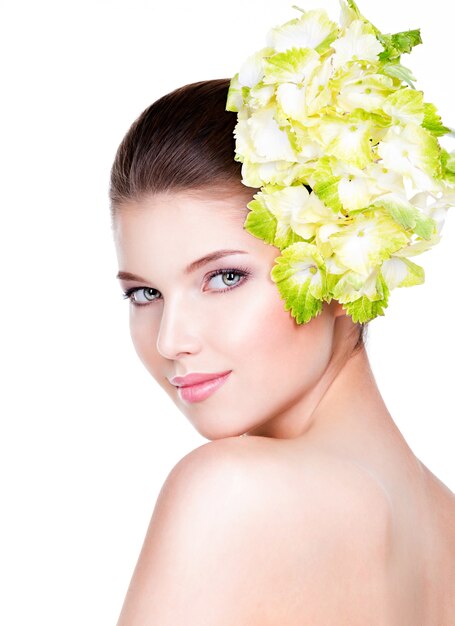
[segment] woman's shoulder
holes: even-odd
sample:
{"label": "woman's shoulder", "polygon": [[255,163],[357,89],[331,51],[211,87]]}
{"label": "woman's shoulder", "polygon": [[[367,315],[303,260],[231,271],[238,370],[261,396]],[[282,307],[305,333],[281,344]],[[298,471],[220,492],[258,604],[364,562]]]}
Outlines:
{"label": "woman's shoulder", "polygon": [[178,474],[183,482],[196,482],[200,485],[201,478],[207,485],[211,482],[218,493],[221,480],[225,488],[233,487],[253,498],[264,498],[264,504],[275,510],[274,504],[281,500],[281,506],[301,506],[305,509],[305,503],[314,498],[327,506],[356,506],[370,510],[373,505],[376,511],[375,522],[387,523],[392,513],[390,496],[383,483],[374,472],[352,459],[335,455],[311,444],[294,446],[292,441],[253,436],[243,437],[230,437],[209,442],[190,452],[176,465],[173,471]]}
{"label": "woman's shoulder", "polygon": [[[260,545],[268,545],[270,551],[279,550],[275,558],[287,563],[292,554],[300,563],[306,559],[305,551],[321,550],[329,557],[326,565],[332,567],[337,558],[341,564],[348,557],[353,569],[368,566],[372,572],[371,558],[378,568],[385,567],[393,538],[393,516],[392,503],[387,491],[374,474],[354,461],[336,456],[311,445],[305,447],[289,445],[289,441],[262,437],[249,436],[227,438],[210,442],[192,451],[174,468],[178,474],[179,493],[192,494],[199,503],[197,509],[215,511],[214,524],[218,523],[215,512],[222,510],[243,523],[245,532],[254,533]],[[318,562],[322,568],[325,562],[319,555]]]}
{"label": "woman's shoulder", "polygon": [[[181,460],[182,466],[202,469],[209,468],[225,475],[227,482],[242,473],[244,489],[254,485],[255,491],[262,486],[270,501],[273,493],[282,494],[284,489],[297,497],[306,491],[308,497],[311,493],[334,498],[341,492],[344,496],[351,491],[351,498],[357,495],[362,503],[382,500],[384,512],[390,511],[391,500],[383,482],[374,471],[358,462],[353,458],[337,455],[319,446],[301,441],[296,446],[293,440],[251,436],[246,437],[230,437],[210,442],[194,450]],[[271,491],[272,487],[280,487],[280,490]]]}
{"label": "woman's shoulder", "polygon": [[[303,623],[370,623],[371,611],[383,611],[385,561],[388,554],[388,515],[387,500],[371,477],[347,463],[324,457],[323,453],[309,449],[304,462],[297,463],[292,446],[258,437],[228,438],[207,443],[186,455],[174,466],[160,491],[119,624],[132,624],[137,615],[147,615],[151,623],[170,624],[180,623],[191,624],[211,623],[248,625],[285,623],[289,626]],[[380,617],[375,624],[391,624]]]}
{"label": "woman's shoulder", "polygon": [[[212,529],[222,526],[225,531],[211,535],[220,537],[226,550],[233,554],[242,546],[243,556],[238,554],[234,559],[238,566],[244,557],[252,566],[258,589],[253,590],[249,581],[250,594],[267,599],[270,614],[283,619],[283,607],[295,606],[296,624],[313,611],[315,619],[326,619],[327,623],[338,623],[339,610],[357,610],[369,616],[372,606],[381,606],[386,588],[385,573],[390,553],[392,518],[391,504],[386,491],[374,476],[356,463],[336,457],[309,445],[303,457],[301,448],[286,444],[284,440],[248,436],[222,439],[205,444],[182,459],[179,474],[185,494],[194,493],[197,500],[204,500],[195,508],[211,512]],[[234,535],[225,530],[233,525],[235,529]],[[288,616],[286,623],[292,625],[294,617]],[[249,567],[243,563],[244,571]]]}
{"label": "woman's shoulder", "polygon": [[377,496],[389,502],[387,491],[376,475],[366,467],[352,459],[334,454],[310,443],[306,445],[292,445],[292,440],[278,439],[256,436],[228,437],[206,443],[185,455],[174,467],[171,472],[174,476],[179,475],[183,481],[191,479],[193,473],[207,473],[208,480],[216,473],[216,482],[224,476],[226,481],[233,480],[241,473],[245,481],[241,483],[248,489],[248,477],[256,487],[263,486],[271,497],[270,488],[277,484],[288,487],[291,492],[298,484],[302,487],[310,484],[312,480],[320,486],[351,489],[356,494],[361,486],[362,500],[369,492],[372,497]]}

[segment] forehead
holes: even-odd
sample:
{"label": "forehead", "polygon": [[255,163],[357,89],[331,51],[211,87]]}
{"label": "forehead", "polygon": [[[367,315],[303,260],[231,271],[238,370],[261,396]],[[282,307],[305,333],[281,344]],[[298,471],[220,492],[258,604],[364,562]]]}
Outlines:
{"label": "forehead", "polygon": [[167,214],[180,213],[180,218],[190,220],[194,215],[195,219],[207,212],[213,212],[214,216],[225,220],[229,214],[236,216],[243,210],[246,214],[247,210],[246,206],[253,195],[242,194],[238,191],[221,191],[217,192],[208,190],[173,191],[147,195],[137,200],[126,201],[116,212],[116,222],[130,221],[130,215],[133,219],[144,217],[151,221],[155,219],[162,222],[165,227]]}
{"label": "forehead", "polygon": [[119,209],[116,215],[114,225],[115,239],[120,263],[127,271],[132,271],[131,266],[139,267],[148,259],[157,262],[164,259],[168,262],[172,259],[179,266],[189,263],[201,256],[219,249],[233,248],[245,250],[253,254],[273,255],[272,247],[244,229],[243,225],[248,213],[247,203],[252,199],[253,191],[216,193],[196,192],[176,192],[149,196],[138,201],[133,201]]}

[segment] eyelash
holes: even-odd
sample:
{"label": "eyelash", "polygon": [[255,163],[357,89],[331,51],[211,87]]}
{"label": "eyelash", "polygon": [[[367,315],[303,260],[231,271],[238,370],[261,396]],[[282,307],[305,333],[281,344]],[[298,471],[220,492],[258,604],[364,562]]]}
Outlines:
{"label": "eyelash", "polygon": [[[245,282],[252,273],[246,268],[242,267],[237,267],[239,268],[219,269],[214,271],[208,275],[206,283],[208,282],[213,278],[218,275],[232,273],[243,277],[243,279],[234,285],[226,288],[217,290],[218,293],[223,293],[234,289]],[[131,287],[123,292],[123,299],[129,299],[134,306],[147,306],[160,298],[155,298],[149,301],[147,304],[135,302],[131,296],[136,292],[145,289],[151,289],[144,287]]]}

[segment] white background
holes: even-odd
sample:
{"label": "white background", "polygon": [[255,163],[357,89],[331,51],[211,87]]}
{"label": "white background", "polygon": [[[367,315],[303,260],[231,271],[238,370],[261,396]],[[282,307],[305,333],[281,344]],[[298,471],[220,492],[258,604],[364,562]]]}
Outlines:
{"label": "white background", "polygon": [[[10,0],[1,4],[2,94],[1,102],[2,200],[0,243],[2,278],[1,356],[3,361],[0,454],[1,489],[0,580],[1,596],[0,623],[7,625],[104,626],[115,624],[160,486],[178,459],[205,442],[140,364],[128,335],[128,306],[114,277],[118,268],[110,229],[107,194],[109,171],[116,148],[132,121],[155,99],[180,85],[199,80],[233,76],[246,56],[263,46],[267,30],[300,14],[289,3],[278,0],[213,2],[173,0],[168,3],[134,0],[24,1]],[[453,364],[455,349],[454,309],[455,215],[449,212],[441,244],[417,259],[426,269],[425,285],[393,291],[386,316],[370,323],[368,349],[377,381],[394,419],[416,455],[450,488],[455,490],[454,426],[455,410]],[[447,124],[455,128],[455,79],[452,68],[455,12],[449,0],[416,3],[409,0],[363,0],[359,7],[383,33],[421,27],[424,43],[402,62],[413,70],[427,101],[435,103]],[[301,0],[300,7],[325,6],[336,20],[339,6],[335,0],[310,5]]]}

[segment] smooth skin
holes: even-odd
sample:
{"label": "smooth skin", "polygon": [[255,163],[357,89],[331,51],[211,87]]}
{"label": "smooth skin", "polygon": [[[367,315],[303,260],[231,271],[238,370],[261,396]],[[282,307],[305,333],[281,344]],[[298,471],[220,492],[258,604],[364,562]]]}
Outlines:
{"label": "smooth skin", "polygon": [[[144,366],[201,435],[210,441],[189,453],[171,471],[160,491],[145,540],[117,626],[455,626],[455,496],[412,452],[389,413],[378,389],[364,348],[350,356],[357,337],[355,325],[336,301],[324,305],[322,313],[307,324],[295,324],[269,274],[279,250],[243,230],[248,192],[236,187],[222,190],[184,191],[153,195],[123,205],[114,219],[114,236],[120,270],[143,278],[119,280],[124,291],[135,286],[137,303],[130,303],[130,329],[134,347]],[[168,378],[192,372],[219,372],[233,370],[226,383],[203,402],[185,402]],[[184,268],[210,252],[227,249],[244,251],[208,263],[187,274]],[[248,270],[247,278],[229,271]],[[228,273],[209,277],[218,268]]]}

